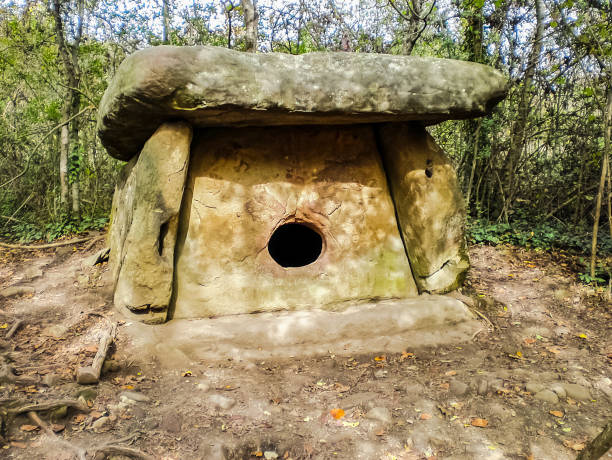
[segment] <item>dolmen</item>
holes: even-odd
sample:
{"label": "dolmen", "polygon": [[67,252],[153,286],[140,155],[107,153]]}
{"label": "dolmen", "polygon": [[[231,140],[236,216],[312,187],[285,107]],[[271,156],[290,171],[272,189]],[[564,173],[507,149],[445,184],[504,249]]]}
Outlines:
{"label": "dolmen", "polygon": [[453,166],[425,127],[451,119],[464,119],[486,115],[506,94],[507,80],[500,72],[480,64],[443,59],[358,53],[325,52],[300,55],[243,53],[218,47],[183,47],[161,46],[138,51],[124,60],[101,100],[98,118],[98,135],[110,155],[125,162],[113,199],[109,239],[115,306],[144,323],[161,323],[173,318],[206,318],[245,313],[318,309],[334,311],[369,300],[411,298],[425,293],[442,294],[461,287],[469,266],[464,231],[465,206]]}

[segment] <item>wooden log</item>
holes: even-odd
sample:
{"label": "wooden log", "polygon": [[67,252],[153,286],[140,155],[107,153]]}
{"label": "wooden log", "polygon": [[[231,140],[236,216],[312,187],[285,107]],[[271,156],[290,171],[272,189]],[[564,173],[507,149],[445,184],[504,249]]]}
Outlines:
{"label": "wooden log", "polygon": [[99,382],[102,366],[107,354],[109,348],[114,339],[116,331],[116,324],[113,324],[109,330],[107,330],[100,340],[100,343],[98,349],[91,366],[82,367],[77,370],[77,383],[82,384],[94,384]]}
{"label": "wooden log", "polygon": [[612,448],[612,419],[606,425],[601,433],[595,438],[581,451],[576,460],[595,460],[601,457]]}

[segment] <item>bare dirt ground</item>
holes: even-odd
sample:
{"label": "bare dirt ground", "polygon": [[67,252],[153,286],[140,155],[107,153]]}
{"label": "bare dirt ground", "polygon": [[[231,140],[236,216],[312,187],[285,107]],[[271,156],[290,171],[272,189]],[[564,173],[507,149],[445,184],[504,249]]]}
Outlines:
{"label": "bare dirt ground", "polygon": [[[409,349],[403,353],[382,355],[377,349],[366,355],[350,356],[332,353],[314,358],[294,358],[253,362],[221,356],[216,360],[163,368],[154,356],[133,356],[120,314],[114,313],[106,263],[93,267],[85,261],[96,251],[69,246],[43,251],[0,250],[0,292],[10,286],[31,286],[34,292],[0,299],[0,338],[20,319],[24,323],[10,339],[0,339],[0,406],[4,412],[0,441],[1,459],[69,459],[86,450],[89,458],[220,459],[572,459],[585,443],[597,435],[612,414],[612,366],[611,305],[604,292],[577,283],[570,258],[507,247],[478,246],[471,249],[472,268],[463,293],[471,297],[471,306],[481,314],[482,327],[469,342],[442,347]],[[75,369],[92,362],[100,335],[113,322],[118,322],[118,333],[99,385],[82,386],[75,383]],[[89,407],[39,411],[40,418],[55,434],[40,429],[25,413],[7,418],[7,410],[25,403],[78,398]]]}

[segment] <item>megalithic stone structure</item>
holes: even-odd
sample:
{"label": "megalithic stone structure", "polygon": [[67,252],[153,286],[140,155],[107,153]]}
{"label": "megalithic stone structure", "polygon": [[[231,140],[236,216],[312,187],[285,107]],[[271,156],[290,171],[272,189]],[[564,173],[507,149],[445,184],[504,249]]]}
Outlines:
{"label": "megalithic stone structure", "polygon": [[114,196],[110,235],[111,261],[115,284],[115,305],[142,321],[156,324],[171,318],[199,318],[263,311],[313,309],[339,310],[348,305],[373,299],[413,297],[423,293],[444,293],[461,286],[469,265],[464,236],[464,204],[452,165],[428,133],[425,126],[448,120],[475,117],[488,113],[506,94],[507,80],[501,73],[485,65],[444,59],[352,53],[315,53],[300,55],[243,53],[216,47],[181,47],[161,46],[137,52],[124,60],[101,101],[98,122],[99,136],[110,155],[127,162]]}

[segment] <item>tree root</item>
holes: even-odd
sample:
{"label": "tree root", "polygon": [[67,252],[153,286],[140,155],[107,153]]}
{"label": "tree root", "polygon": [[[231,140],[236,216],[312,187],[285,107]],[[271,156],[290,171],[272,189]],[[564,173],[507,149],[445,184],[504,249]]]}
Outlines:
{"label": "tree root", "polygon": [[11,249],[22,249],[29,250],[44,249],[48,249],[68,245],[81,243],[89,241],[93,238],[100,238],[99,237],[92,237],[80,238],[64,241],[53,243],[38,245],[26,245],[12,244],[4,243],[0,242],[0,247]]}

